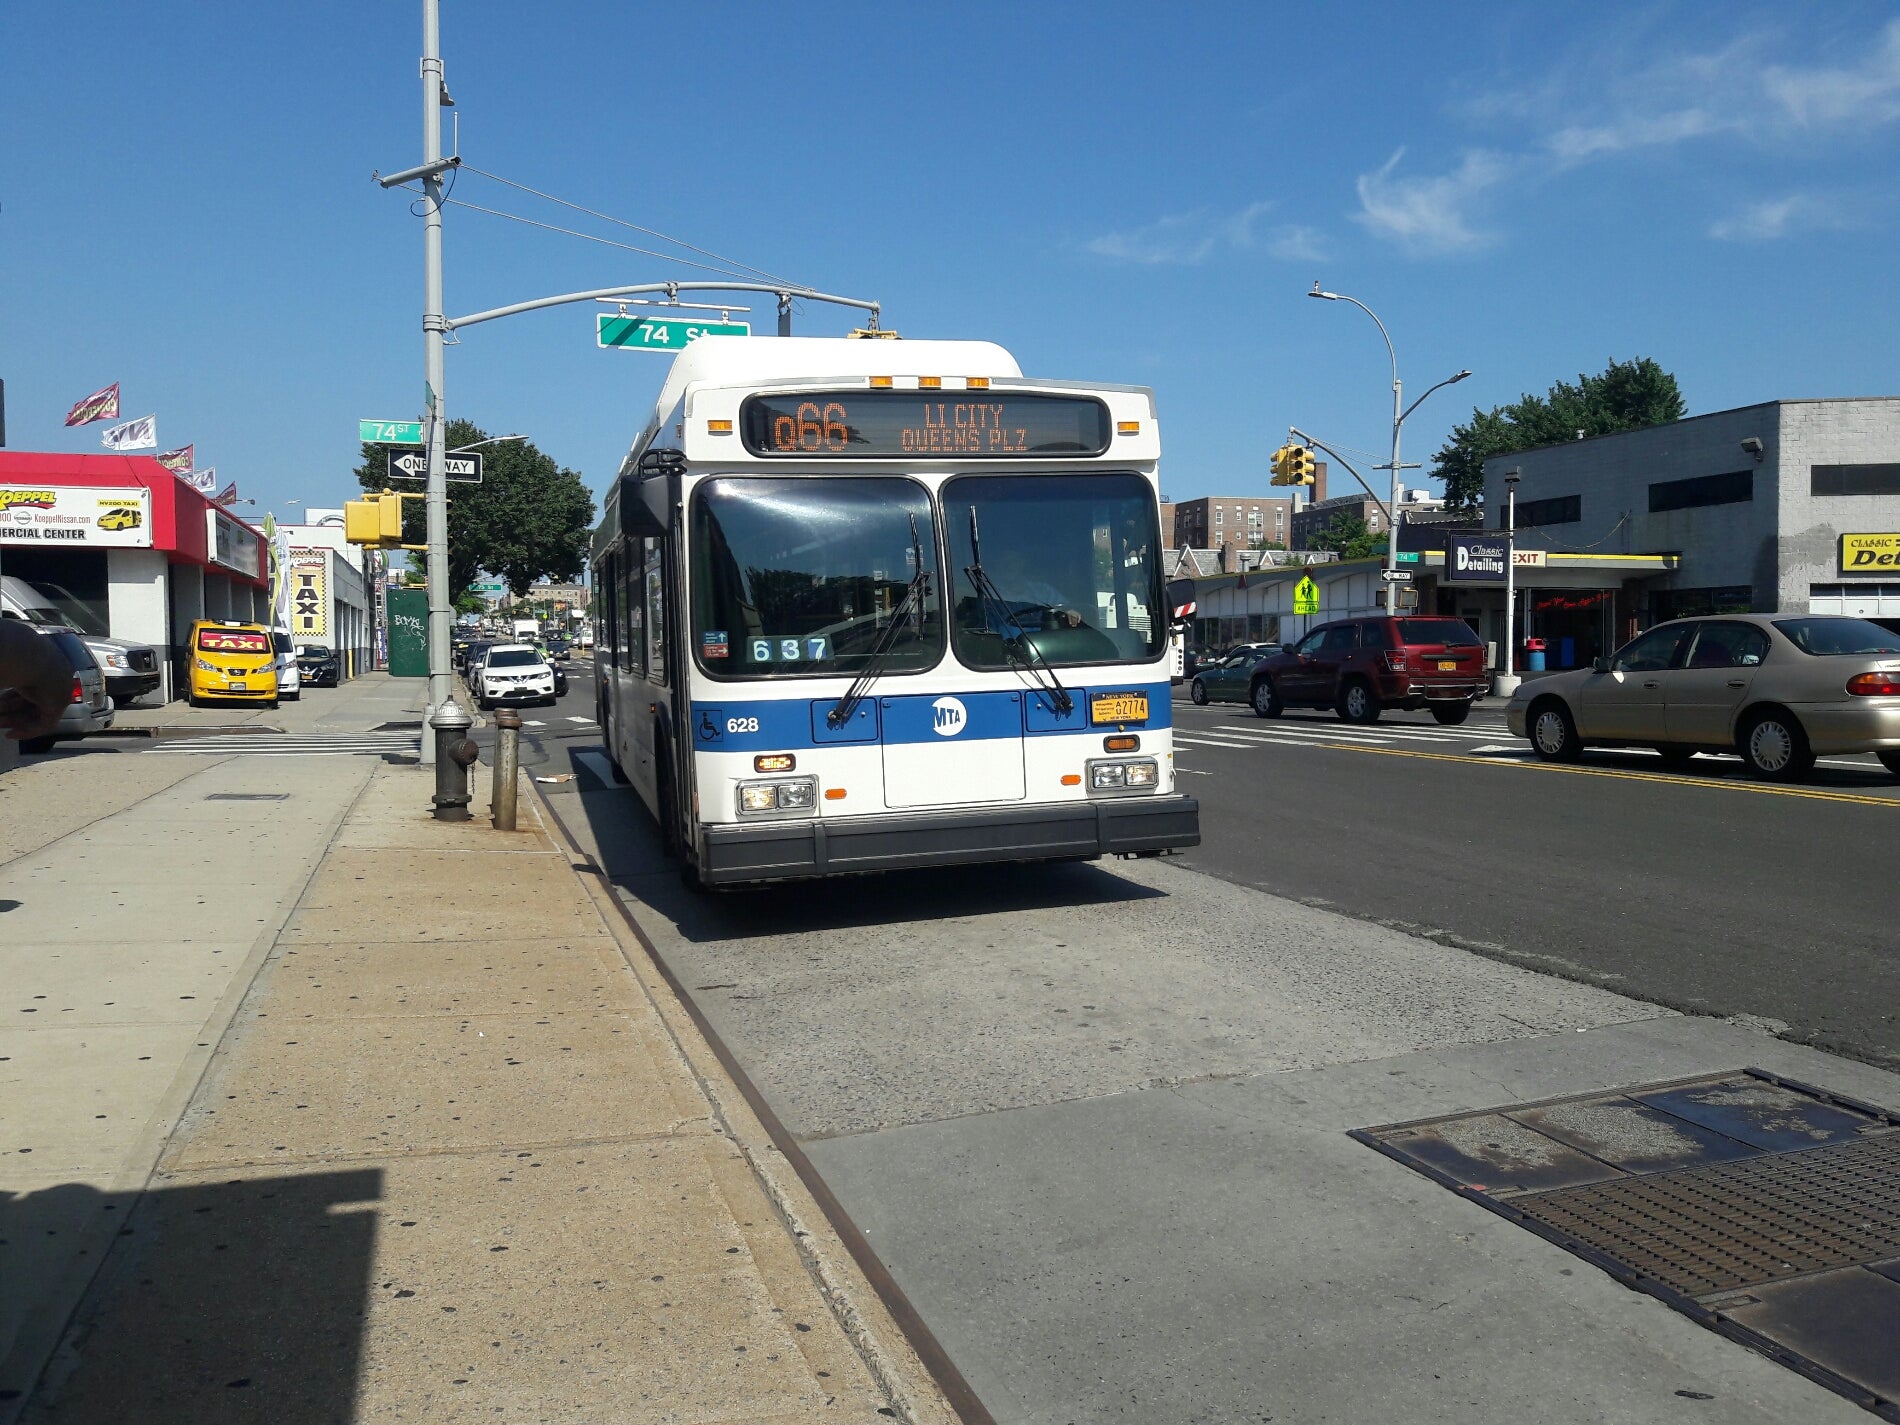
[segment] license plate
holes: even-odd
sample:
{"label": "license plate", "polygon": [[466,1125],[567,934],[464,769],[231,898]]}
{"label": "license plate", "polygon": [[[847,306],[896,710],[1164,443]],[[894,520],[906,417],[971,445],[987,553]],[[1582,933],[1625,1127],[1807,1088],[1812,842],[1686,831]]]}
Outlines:
{"label": "license plate", "polygon": [[1440,660],[1437,664],[1438,671],[1456,671],[1458,665],[1455,660]]}
{"label": "license plate", "polygon": [[1118,724],[1144,722],[1149,718],[1148,696],[1144,691],[1092,694],[1090,702],[1090,719],[1093,724]]}

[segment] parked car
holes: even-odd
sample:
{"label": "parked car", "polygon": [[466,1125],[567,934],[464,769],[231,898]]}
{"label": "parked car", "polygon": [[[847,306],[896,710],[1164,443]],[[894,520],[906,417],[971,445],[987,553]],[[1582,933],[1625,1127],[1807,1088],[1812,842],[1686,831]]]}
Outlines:
{"label": "parked car", "polygon": [[464,673],[465,681],[472,694],[478,690],[480,666],[489,651],[498,645],[495,640],[478,640],[470,645],[464,664]]}
{"label": "parked car", "polygon": [[555,671],[535,646],[526,643],[496,644],[487,651],[478,673],[477,702],[485,711],[501,704],[553,703],[556,697]]}
{"label": "parked car", "polygon": [[278,662],[269,630],[260,624],[229,620],[197,620],[192,624],[187,641],[187,703],[194,707],[204,706],[209,700],[259,702],[274,710],[279,704]]}
{"label": "parked car", "polygon": [[1225,702],[1248,703],[1250,696],[1251,678],[1254,669],[1275,650],[1272,645],[1243,645],[1225,657],[1210,663],[1198,664],[1188,686],[1193,703]]}
{"label": "parked car", "polygon": [[106,730],[112,726],[115,714],[114,704],[106,690],[105,680],[90,650],[79,636],[66,627],[39,626],[40,635],[51,640],[65,658],[73,674],[70,703],[63,713],[53,733],[21,741],[20,748],[23,753],[43,753],[60,741],[78,740],[88,734]]}
{"label": "parked car", "polygon": [[1482,644],[1465,621],[1453,617],[1403,615],[1366,617],[1320,625],[1264,661],[1252,674],[1248,700],[1259,717],[1275,718],[1288,706],[1333,707],[1344,721],[1362,724],[1376,722],[1384,710],[1428,708],[1440,724],[1461,724],[1488,687]]}
{"label": "parked car", "polygon": [[272,632],[272,643],[277,662],[279,695],[280,699],[300,700],[302,674],[288,630],[279,629]]}
{"label": "parked car", "polygon": [[1739,754],[1755,775],[1774,780],[1797,780],[1811,769],[1818,753],[1874,753],[1887,769],[1900,776],[1900,635],[1868,620],[1836,615],[1734,615],[1676,620],[1652,628],[1593,666],[1522,683],[1505,709],[1509,727],[1547,761],[1575,761],[1587,746],[1646,746],[1655,748],[1670,766],[1684,766],[1697,752]]}
{"label": "parked car", "polygon": [[297,648],[296,660],[300,671],[301,684],[315,687],[324,686],[335,688],[341,685],[341,661],[334,649],[320,645],[303,645]]}
{"label": "parked car", "polygon": [[46,627],[65,627],[78,634],[91,650],[116,706],[122,706],[159,688],[161,675],[157,650],[147,644],[112,638],[87,629],[100,627],[98,618],[67,590],[58,585],[34,584],[13,576],[0,576],[0,614]]}

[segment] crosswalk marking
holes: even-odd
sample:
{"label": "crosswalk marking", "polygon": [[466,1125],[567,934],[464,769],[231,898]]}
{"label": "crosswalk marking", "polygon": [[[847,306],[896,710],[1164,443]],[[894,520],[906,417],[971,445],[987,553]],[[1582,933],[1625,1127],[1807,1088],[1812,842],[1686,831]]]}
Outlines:
{"label": "crosswalk marking", "polygon": [[596,724],[594,718],[573,715],[569,715],[566,720],[572,723],[591,726]]}
{"label": "crosswalk marking", "polygon": [[144,750],[145,755],[179,754],[186,755],[382,755],[418,751],[420,734],[413,732],[372,732],[286,736],[267,734],[222,735],[156,740]]}

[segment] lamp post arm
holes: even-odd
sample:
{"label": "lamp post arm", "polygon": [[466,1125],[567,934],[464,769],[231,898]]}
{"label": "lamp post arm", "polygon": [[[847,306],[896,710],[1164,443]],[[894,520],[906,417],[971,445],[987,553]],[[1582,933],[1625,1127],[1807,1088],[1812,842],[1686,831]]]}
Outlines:
{"label": "lamp post arm", "polygon": [[1366,492],[1386,517],[1389,526],[1392,520],[1392,512],[1388,504],[1377,495],[1353,466],[1329,446],[1294,427],[1289,427],[1290,434],[1303,443],[1313,446],[1325,452],[1347,470]]}
{"label": "lamp post arm", "polygon": [[1444,379],[1427,390],[1409,405],[1399,419],[1400,425],[1432,394],[1437,390],[1464,379],[1470,373],[1466,371]]}
{"label": "lamp post arm", "polygon": [[1361,309],[1375,322],[1387,347],[1392,370],[1394,387],[1398,384],[1398,375],[1395,350],[1388,333],[1379,317],[1366,304],[1347,294],[1337,293],[1332,295],[1337,300],[1345,300]]}

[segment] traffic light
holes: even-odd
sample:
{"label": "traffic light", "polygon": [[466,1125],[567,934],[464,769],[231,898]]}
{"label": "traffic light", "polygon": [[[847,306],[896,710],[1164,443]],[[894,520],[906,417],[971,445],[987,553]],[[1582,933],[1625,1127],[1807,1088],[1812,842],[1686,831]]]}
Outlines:
{"label": "traffic light", "polygon": [[1294,483],[1289,474],[1289,466],[1295,447],[1289,446],[1282,446],[1273,453],[1270,467],[1272,471],[1271,484],[1277,486]]}
{"label": "traffic light", "polygon": [[1316,477],[1316,463],[1312,450],[1302,445],[1291,448],[1288,464],[1288,484],[1312,485]]}
{"label": "traffic light", "polygon": [[370,548],[389,549],[401,548],[424,549],[427,545],[406,545],[403,541],[403,500],[427,498],[423,493],[399,493],[386,490],[379,494],[356,501],[345,501],[345,541]]}

